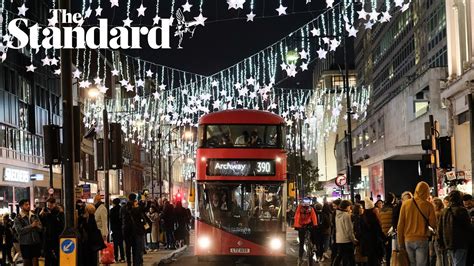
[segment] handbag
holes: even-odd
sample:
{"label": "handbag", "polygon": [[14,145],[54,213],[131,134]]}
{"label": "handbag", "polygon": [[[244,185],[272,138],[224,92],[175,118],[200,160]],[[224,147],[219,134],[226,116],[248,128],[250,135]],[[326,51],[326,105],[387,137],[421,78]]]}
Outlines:
{"label": "handbag", "polygon": [[105,243],[106,247],[106,248],[101,250],[100,253],[100,263],[103,264],[112,264],[115,262],[114,251],[114,247],[113,243]]}
{"label": "handbag", "polygon": [[436,233],[435,229],[431,227],[428,220],[422,212],[420,208],[418,206],[415,199],[413,199],[413,202],[418,210],[422,216],[425,222],[427,228],[429,232],[429,236],[430,240],[434,235],[435,237]]}
{"label": "handbag", "polygon": [[399,250],[393,250],[392,253],[390,264],[392,266],[406,266],[410,265],[407,252],[403,249]]}

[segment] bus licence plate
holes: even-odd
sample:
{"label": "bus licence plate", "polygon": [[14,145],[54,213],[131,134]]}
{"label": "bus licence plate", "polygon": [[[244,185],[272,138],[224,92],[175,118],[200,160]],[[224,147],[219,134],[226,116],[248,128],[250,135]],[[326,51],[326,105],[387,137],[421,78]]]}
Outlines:
{"label": "bus licence plate", "polygon": [[250,249],[248,248],[230,248],[230,253],[250,253]]}

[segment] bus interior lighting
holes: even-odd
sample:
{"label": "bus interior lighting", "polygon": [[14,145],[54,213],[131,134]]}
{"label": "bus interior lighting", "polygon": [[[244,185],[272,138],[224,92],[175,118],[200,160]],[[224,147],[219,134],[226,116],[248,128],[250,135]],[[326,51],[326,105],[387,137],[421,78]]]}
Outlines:
{"label": "bus interior lighting", "polygon": [[277,238],[272,238],[270,241],[270,248],[273,250],[279,250],[281,249],[283,245],[281,239]]}
{"label": "bus interior lighting", "polygon": [[198,244],[200,248],[205,249],[209,248],[211,243],[210,238],[206,236],[200,236],[198,240]]}

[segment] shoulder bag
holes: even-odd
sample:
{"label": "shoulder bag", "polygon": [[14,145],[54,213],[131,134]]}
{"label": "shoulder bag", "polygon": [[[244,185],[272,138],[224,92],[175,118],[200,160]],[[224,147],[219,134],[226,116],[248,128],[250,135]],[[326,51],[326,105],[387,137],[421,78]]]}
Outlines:
{"label": "shoulder bag", "polygon": [[427,228],[429,232],[429,238],[434,237],[432,236],[436,235],[436,231],[431,226],[429,223],[429,221],[422,212],[421,210],[417,204],[415,199],[413,199],[413,202],[418,210],[422,216],[425,222]]}

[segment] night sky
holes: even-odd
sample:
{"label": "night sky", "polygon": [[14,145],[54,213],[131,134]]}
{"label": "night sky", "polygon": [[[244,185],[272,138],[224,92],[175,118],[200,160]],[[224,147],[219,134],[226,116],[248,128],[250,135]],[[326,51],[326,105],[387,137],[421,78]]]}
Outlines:
{"label": "night sky", "polygon": [[[198,26],[192,39],[184,38],[182,45],[184,49],[177,49],[177,37],[172,37],[172,50],[159,50],[145,49],[124,51],[128,54],[167,66],[204,75],[210,75],[232,65],[272,44],[317,16],[320,12],[324,0],[313,0],[314,3],[306,4],[306,0],[286,0],[282,3],[288,7],[287,11],[288,15],[279,17],[276,9],[279,5],[279,0],[254,0],[255,4],[254,11],[256,15],[254,22],[246,22],[246,14],[250,12],[250,0],[247,0],[244,6],[244,10],[229,9],[225,0],[204,0],[203,8],[204,16],[208,17],[205,27]],[[142,2],[147,9],[145,12],[146,18],[137,18],[137,9],[142,1],[132,0],[130,11],[130,18],[134,21],[131,26],[152,25],[152,20],[156,13],[155,9],[156,1],[147,0]],[[110,9],[109,1],[103,1],[102,8],[105,8],[101,15],[110,19],[109,25],[122,26],[126,15],[127,1],[119,0],[120,6]],[[284,86],[306,86],[311,85],[311,70],[298,74],[296,78],[284,84]],[[192,21],[199,13],[199,0],[188,0],[193,6],[190,12],[185,13],[186,21]],[[160,2],[160,17],[169,17],[170,13],[170,0]],[[81,11],[81,1],[73,1],[73,11]],[[187,2],[184,0],[176,0],[175,8]],[[91,9],[95,9],[98,5],[94,2]]]}

